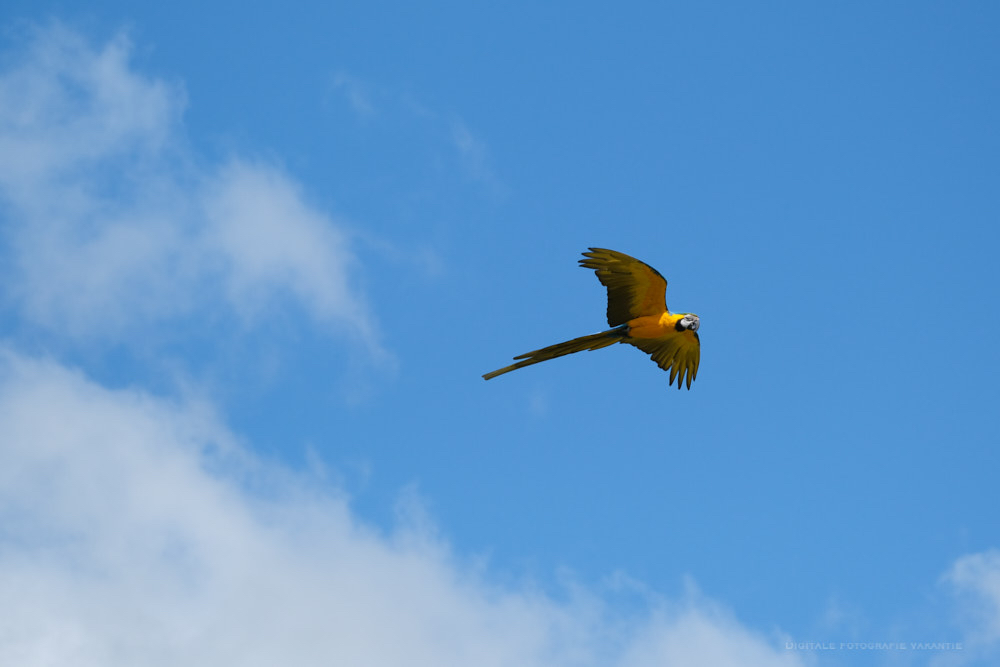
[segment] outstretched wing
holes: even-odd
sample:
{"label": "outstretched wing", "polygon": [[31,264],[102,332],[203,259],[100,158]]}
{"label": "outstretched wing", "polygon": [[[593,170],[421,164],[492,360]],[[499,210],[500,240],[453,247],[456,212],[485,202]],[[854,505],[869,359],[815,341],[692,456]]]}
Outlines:
{"label": "outstretched wing", "polygon": [[598,248],[589,248],[589,252],[582,253],[585,258],[579,261],[581,266],[594,270],[601,283],[607,287],[608,296],[607,319],[612,327],[621,325],[637,317],[651,315],[660,315],[667,311],[665,301],[666,279],[655,269],[640,261],[623,253],[611,250]]}
{"label": "outstretched wing", "polygon": [[697,332],[689,330],[671,332],[663,337],[646,339],[634,338],[628,338],[623,341],[635,346],[648,354],[662,369],[670,371],[669,383],[672,384],[676,377],[677,383],[677,389],[681,388],[683,381],[690,390],[691,382],[696,378],[700,359],[700,340]]}

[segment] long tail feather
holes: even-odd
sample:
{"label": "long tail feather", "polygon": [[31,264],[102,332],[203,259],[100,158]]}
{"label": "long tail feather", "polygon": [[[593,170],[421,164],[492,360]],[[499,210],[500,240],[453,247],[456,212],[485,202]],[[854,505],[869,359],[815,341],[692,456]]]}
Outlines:
{"label": "long tail feather", "polygon": [[514,357],[517,362],[511,365],[483,375],[484,380],[488,380],[508,372],[565,355],[586,350],[597,350],[619,342],[626,336],[626,327],[620,326],[610,330],[577,338]]}

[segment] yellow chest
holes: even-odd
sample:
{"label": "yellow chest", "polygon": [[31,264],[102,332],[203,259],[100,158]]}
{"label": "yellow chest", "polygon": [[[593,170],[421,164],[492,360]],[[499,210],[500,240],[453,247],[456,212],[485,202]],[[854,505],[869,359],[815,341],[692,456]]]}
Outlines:
{"label": "yellow chest", "polygon": [[682,319],[682,315],[665,312],[660,315],[643,316],[629,321],[629,336],[633,338],[643,338],[647,339],[658,338],[671,334],[677,334],[675,326],[678,321]]}

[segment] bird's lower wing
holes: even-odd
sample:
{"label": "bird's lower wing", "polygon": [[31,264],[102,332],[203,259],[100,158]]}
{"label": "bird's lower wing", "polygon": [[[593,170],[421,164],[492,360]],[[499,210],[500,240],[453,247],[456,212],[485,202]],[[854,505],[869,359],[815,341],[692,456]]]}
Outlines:
{"label": "bird's lower wing", "polygon": [[678,390],[684,382],[689,390],[691,383],[696,377],[700,360],[700,341],[696,332],[687,330],[671,333],[663,337],[646,339],[636,338],[626,338],[624,342],[631,344],[650,355],[653,360],[663,369],[670,371],[669,382],[671,385],[676,378]]}

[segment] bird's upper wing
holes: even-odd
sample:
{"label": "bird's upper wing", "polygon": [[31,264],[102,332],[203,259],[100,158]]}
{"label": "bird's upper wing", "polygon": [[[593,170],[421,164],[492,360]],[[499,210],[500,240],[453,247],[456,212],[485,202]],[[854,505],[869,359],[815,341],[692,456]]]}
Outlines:
{"label": "bird's upper wing", "polygon": [[640,316],[659,315],[666,311],[665,296],[667,281],[657,270],[638,260],[621,252],[598,248],[589,248],[588,252],[583,253],[585,258],[579,261],[581,266],[595,270],[600,282],[607,287],[608,297],[607,317],[609,325],[618,326]]}
{"label": "bird's upper wing", "polygon": [[648,354],[662,369],[670,371],[669,384],[673,383],[676,377],[678,390],[684,382],[689,390],[692,380],[696,379],[700,358],[700,340],[697,332],[689,330],[671,332],[663,337],[646,339],[634,338],[628,338],[623,341],[633,345]]}

